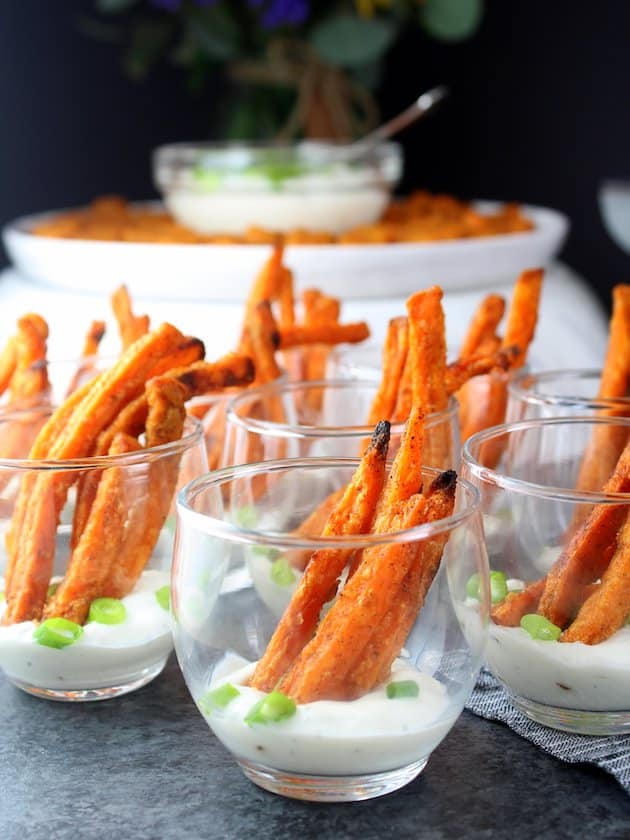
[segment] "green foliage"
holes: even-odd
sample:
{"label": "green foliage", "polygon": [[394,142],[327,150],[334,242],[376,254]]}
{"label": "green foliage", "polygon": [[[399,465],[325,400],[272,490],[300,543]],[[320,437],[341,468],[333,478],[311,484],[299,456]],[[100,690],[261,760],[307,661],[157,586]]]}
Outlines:
{"label": "green foliage", "polygon": [[398,33],[398,24],[394,19],[382,16],[365,18],[345,13],[324,19],[311,30],[308,40],[321,58],[331,65],[350,68],[359,67],[373,63],[383,56],[392,45]]}
{"label": "green foliage", "polygon": [[480,24],[484,8],[484,0],[425,0],[420,13],[421,22],[429,34],[439,40],[456,42],[471,37],[477,30]]}

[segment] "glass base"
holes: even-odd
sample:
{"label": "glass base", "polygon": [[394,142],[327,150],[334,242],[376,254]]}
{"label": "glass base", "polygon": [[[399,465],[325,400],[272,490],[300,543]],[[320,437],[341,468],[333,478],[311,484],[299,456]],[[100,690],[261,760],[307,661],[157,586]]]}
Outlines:
{"label": "glass base", "polygon": [[602,711],[585,711],[560,708],[543,704],[508,693],[509,698],[515,707],[530,719],[545,726],[562,731],[585,735],[605,736],[630,733],[630,712]]}
{"label": "glass base", "polygon": [[401,788],[417,777],[427,764],[428,759],[424,758],[405,767],[389,771],[364,775],[332,776],[299,774],[274,769],[243,759],[237,759],[240,766],[246,776],[258,786],[273,793],[291,798],[317,802],[348,802],[366,800],[385,795]]}
{"label": "glass base", "polygon": [[10,682],[18,688],[31,695],[59,702],[84,702],[108,700],[134,691],[144,686],[157,677],[165,667],[167,659],[157,664],[143,670],[136,679],[119,685],[108,686],[100,688],[78,689],[49,689],[35,686],[11,676],[7,675]]}

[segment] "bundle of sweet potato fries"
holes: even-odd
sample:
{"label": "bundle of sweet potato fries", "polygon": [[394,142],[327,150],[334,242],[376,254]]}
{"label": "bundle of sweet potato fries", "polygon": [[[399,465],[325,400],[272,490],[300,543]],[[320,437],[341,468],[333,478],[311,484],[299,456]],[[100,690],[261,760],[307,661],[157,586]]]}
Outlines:
{"label": "bundle of sweet potato fries", "polygon": [[[439,565],[447,534],[415,542],[383,544],[357,551],[340,548],[321,549],[312,554],[291,601],[252,677],[251,685],[265,692],[277,687],[301,703],[322,699],[352,699],[369,691],[386,678],[414,622]],[[448,517],[453,511],[457,475],[452,471],[440,473],[426,489],[422,485],[423,441],[424,422],[422,389],[423,319],[416,314],[430,312],[436,294],[431,291],[418,293],[409,300],[409,364],[412,370],[410,414],[401,444],[388,475],[386,468],[390,424],[385,420],[378,423],[372,439],[351,481],[316,510],[318,518],[326,509],[326,521],[319,531],[324,536],[387,534]],[[339,579],[345,568],[348,572],[343,586],[337,592]],[[332,604],[322,618],[322,608],[332,600]]]}
{"label": "bundle of sweet potato fries", "polygon": [[[493,621],[501,625],[517,627],[523,615],[536,612],[562,629],[561,642],[581,642],[592,645],[604,641],[622,627],[630,612],[630,517],[627,504],[579,505],[567,532],[565,546],[547,576],[530,584],[521,592],[511,594],[492,610]],[[607,494],[630,493],[630,436],[625,425],[596,425],[582,460],[576,485],[578,490],[601,490]],[[619,285],[614,290],[608,349],[597,397],[612,399],[630,396],[630,285]],[[629,413],[621,406],[602,410],[602,415],[617,416]]]}
{"label": "bundle of sweet potato fries", "polygon": [[[185,402],[197,394],[252,382],[255,373],[250,357],[233,353],[214,363],[205,362],[202,341],[186,336],[167,322],[131,342],[115,364],[75,390],[60,407],[53,412],[35,439],[29,455],[30,459],[57,461],[148,452],[144,467],[148,472],[146,492],[138,495],[126,482],[126,469],[115,461],[105,462],[103,470],[54,472],[42,470],[23,475],[6,541],[8,560],[5,575],[6,609],[3,620],[6,624],[57,616],[83,623],[93,599],[106,596],[120,598],[130,592],[150,557],[170,507],[177,482],[181,453],[178,449],[168,456],[151,455],[155,448],[182,438],[186,413]],[[76,484],[70,558],[63,580],[54,594],[47,595],[55,557],[57,527],[71,487]]]}

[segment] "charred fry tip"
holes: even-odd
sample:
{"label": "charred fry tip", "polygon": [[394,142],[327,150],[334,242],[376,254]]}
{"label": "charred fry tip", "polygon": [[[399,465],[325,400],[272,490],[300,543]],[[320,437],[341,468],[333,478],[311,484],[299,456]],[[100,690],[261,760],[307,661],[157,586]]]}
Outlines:
{"label": "charred fry tip", "polygon": [[371,441],[371,446],[380,453],[386,453],[389,445],[391,424],[386,420],[380,420],[377,424],[374,430]]}
{"label": "charred fry tip", "polygon": [[429,490],[430,493],[439,492],[444,492],[451,496],[455,493],[457,481],[457,474],[455,470],[448,470],[441,473],[431,483]]}
{"label": "charred fry tip", "polygon": [[92,335],[96,342],[100,342],[104,336],[106,331],[106,326],[105,322],[99,321],[101,322],[94,322],[92,331]]}

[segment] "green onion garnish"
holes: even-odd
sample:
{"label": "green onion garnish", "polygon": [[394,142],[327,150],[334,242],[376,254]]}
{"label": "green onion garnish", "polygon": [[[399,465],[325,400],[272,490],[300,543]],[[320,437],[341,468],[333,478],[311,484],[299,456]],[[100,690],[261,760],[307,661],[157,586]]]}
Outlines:
{"label": "green onion garnish", "polygon": [[209,715],[217,709],[225,708],[235,697],[239,696],[240,692],[230,683],[225,683],[217,688],[207,692],[199,699],[198,703],[203,713]]}
{"label": "green onion garnish", "polygon": [[274,561],[278,559],[281,555],[281,553],[278,549],[266,546],[254,546],[252,549],[252,553],[255,555],[265,557],[270,561]]}
{"label": "green onion garnish", "polygon": [[480,587],[481,579],[479,573],[474,573],[469,579],[466,586],[466,592],[468,597],[478,600],[480,600]]}
{"label": "green onion garnish", "polygon": [[165,611],[170,609],[170,585],[166,585],[155,591],[155,596],[158,603]]}
{"label": "green onion garnish", "polygon": [[558,641],[562,631],[561,628],[557,626],[544,617],[536,614],[528,614],[523,616],[520,622],[520,626],[535,640],[550,641]]}
{"label": "green onion garnish", "polygon": [[386,688],[386,694],[389,699],[414,698],[419,696],[419,685],[413,680],[404,680],[389,683]]}
{"label": "green onion garnish", "polygon": [[286,557],[281,556],[272,563],[270,573],[271,580],[276,584],[280,586],[289,586],[296,580],[296,576],[290,566]]}
{"label": "green onion garnish", "polygon": [[258,515],[255,507],[247,505],[235,511],[234,518],[236,524],[245,529],[250,529],[254,528],[258,520]]}
{"label": "green onion garnish", "polygon": [[33,634],[33,638],[38,644],[49,647],[59,649],[69,646],[79,640],[83,634],[83,628],[79,625],[72,621],[59,617],[48,619],[41,623],[35,630]]}
{"label": "green onion garnish", "polygon": [[281,692],[274,690],[255,704],[244,718],[244,721],[249,727],[256,723],[265,724],[276,722],[290,718],[296,713],[296,704],[292,699]]}
{"label": "green onion garnish", "polygon": [[57,583],[52,583],[48,586],[47,593],[47,598],[51,598],[56,592],[59,587],[59,582],[55,582]]}
{"label": "green onion garnish", "polygon": [[219,172],[201,167],[198,167],[193,170],[193,176],[199,187],[204,191],[213,192],[221,185],[223,179],[222,176]]}
{"label": "green onion garnish", "polygon": [[502,572],[498,571],[493,571],[490,575],[490,587],[492,604],[497,604],[504,600],[508,594],[507,581],[506,575]]}
{"label": "green onion garnish", "polygon": [[111,625],[123,623],[126,618],[126,609],[124,604],[118,599],[106,597],[96,599],[91,603],[88,616],[88,621],[93,621],[98,623]]}

